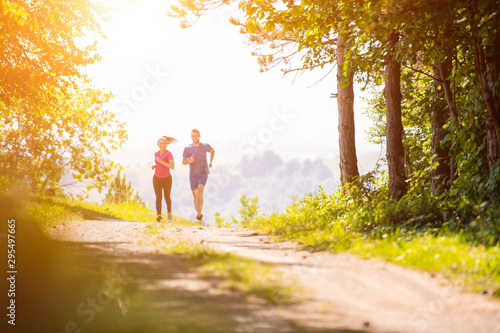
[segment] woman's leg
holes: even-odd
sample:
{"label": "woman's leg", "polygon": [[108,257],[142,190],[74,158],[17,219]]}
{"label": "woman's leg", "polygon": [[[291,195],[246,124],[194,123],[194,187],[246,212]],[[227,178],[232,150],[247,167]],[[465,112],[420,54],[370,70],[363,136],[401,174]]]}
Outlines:
{"label": "woman's leg", "polygon": [[166,178],[165,179],[163,188],[164,190],[165,201],[167,206],[167,211],[170,213],[172,209],[172,203],[170,195],[171,195],[172,183],[172,176],[170,176]]}
{"label": "woman's leg", "polygon": [[154,190],[156,198],[156,207],[157,215],[161,215],[162,209],[162,185],[161,178],[159,178],[155,176],[153,176],[153,182]]}

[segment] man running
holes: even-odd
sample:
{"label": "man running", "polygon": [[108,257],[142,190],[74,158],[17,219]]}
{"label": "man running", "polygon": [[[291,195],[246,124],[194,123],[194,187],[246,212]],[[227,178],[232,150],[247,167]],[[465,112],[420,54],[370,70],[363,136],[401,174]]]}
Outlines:
{"label": "man running", "polygon": [[[193,143],[184,148],[182,164],[189,164],[190,168],[189,174],[190,184],[194,199],[194,204],[197,214],[196,221],[202,221],[203,217],[202,213],[203,203],[203,196],[204,188],[208,178],[209,168],[211,168],[215,153],[214,149],[209,144],[200,142],[200,132],[196,129],[192,129],[191,136]],[[206,152],[210,152],[210,162],[208,165],[206,156]]]}

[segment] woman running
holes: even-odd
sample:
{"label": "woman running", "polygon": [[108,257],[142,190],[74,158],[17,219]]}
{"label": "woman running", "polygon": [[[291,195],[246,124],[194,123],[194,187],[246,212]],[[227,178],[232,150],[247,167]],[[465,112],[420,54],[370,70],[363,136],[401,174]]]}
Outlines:
{"label": "woman running", "polygon": [[177,141],[176,139],[167,136],[163,136],[158,139],[157,144],[160,150],[154,154],[155,158],[155,165],[152,166],[152,170],[156,170],[153,177],[153,184],[156,197],[156,202],[157,220],[158,222],[162,221],[162,195],[164,195],[167,208],[167,220],[172,221],[171,205],[172,205],[170,196],[172,185],[172,176],[169,169],[174,169],[175,165],[172,153],[166,149],[168,145]]}

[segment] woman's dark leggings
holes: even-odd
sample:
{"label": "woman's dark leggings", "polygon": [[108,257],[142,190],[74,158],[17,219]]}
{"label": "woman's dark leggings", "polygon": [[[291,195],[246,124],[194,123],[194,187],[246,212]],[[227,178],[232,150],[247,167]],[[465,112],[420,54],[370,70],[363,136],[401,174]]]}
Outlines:
{"label": "woman's dark leggings", "polygon": [[171,199],[170,197],[172,185],[172,176],[164,178],[160,178],[156,176],[153,176],[153,184],[156,197],[156,210],[158,215],[160,215],[162,211],[162,190],[164,194],[168,212],[171,212]]}

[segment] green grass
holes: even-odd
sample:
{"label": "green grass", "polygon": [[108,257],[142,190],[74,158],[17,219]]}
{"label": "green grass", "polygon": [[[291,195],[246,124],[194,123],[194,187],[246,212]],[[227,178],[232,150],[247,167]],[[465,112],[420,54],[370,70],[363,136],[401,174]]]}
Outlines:
{"label": "green grass", "polygon": [[465,231],[453,232],[444,227],[438,232],[433,229],[422,231],[399,229],[385,233],[379,237],[353,230],[350,221],[339,219],[328,222],[295,207],[288,207],[288,214],[272,214],[268,216],[261,216],[244,225],[271,234],[280,239],[286,239],[296,241],[306,248],[317,250],[325,250],[333,252],[346,252],[367,258],[377,258],[407,267],[437,274],[460,286],[467,291],[486,292],[496,298],[500,298],[500,251],[499,246],[486,246],[471,242],[472,237]]}
{"label": "green grass", "polygon": [[295,241],[301,244],[305,247],[315,250],[327,250],[334,251],[345,250],[351,247],[352,243],[362,235],[350,232],[343,223],[327,223],[308,216],[299,216],[291,214],[280,214],[274,213],[269,215],[260,216],[245,224],[245,226],[253,229],[257,229],[275,236],[279,239],[286,239]]}
{"label": "green grass", "polygon": [[165,253],[178,254],[187,259],[189,264],[198,267],[204,276],[214,276],[222,279],[224,281],[219,285],[222,290],[236,291],[265,301],[268,303],[278,305],[294,303],[294,296],[299,290],[297,286],[291,281],[286,281],[282,273],[277,271],[272,265],[262,263],[235,255],[231,253],[222,253],[199,245],[186,242],[176,242],[160,248],[160,252]]}
{"label": "green grass", "polygon": [[83,220],[84,214],[80,211],[71,206],[65,204],[60,201],[38,198],[33,198],[22,204],[25,206],[24,211],[26,218],[37,222],[44,228],[48,228],[61,222],[72,221],[79,221]]}
{"label": "green grass", "polygon": [[472,245],[468,243],[463,233],[452,233],[445,230],[439,234],[423,233],[407,239],[399,230],[383,239],[373,240],[359,239],[353,242],[349,252],[366,258],[375,257],[404,266],[414,268],[428,272],[437,273],[470,291],[479,292],[487,292],[495,297],[500,298],[500,250],[498,246],[492,247],[487,247],[480,245]]}
{"label": "green grass", "polygon": [[[156,212],[140,205],[134,202],[119,204],[99,204],[89,203],[73,200],[66,198],[53,198],[35,197],[28,200],[25,204],[25,212],[28,217],[39,222],[45,229],[62,222],[71,221],[94,220],[117,219],[133,221],[156,222]],[[194,225],[197,223],[174,215],[174,220],[172,223],[184,225]],[[167,216],[164,212],[162,221],[166,221]]]}

